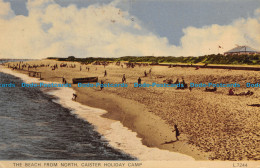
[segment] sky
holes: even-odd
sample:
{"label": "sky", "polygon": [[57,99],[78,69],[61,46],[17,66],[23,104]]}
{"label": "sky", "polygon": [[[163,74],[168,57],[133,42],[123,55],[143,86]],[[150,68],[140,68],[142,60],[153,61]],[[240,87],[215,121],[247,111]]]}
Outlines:
{"label": "sky", "polygon": [[187,0],[78,0],[0,0],[0,58],[35,58],[58,57],[67,57],[71,55],[82,58],[89,57],[103,57],[138,56],[198,56],[212,54],[222,53],[239,45],[248,45],[260,51],[260,0]]}

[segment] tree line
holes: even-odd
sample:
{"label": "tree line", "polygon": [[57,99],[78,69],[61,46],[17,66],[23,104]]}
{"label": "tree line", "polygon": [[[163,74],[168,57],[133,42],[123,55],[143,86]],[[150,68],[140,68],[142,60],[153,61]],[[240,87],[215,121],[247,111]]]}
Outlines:
{"label": "tree line", "polygon": [[144,62],[156,64],[163,63],[180,63],[195,64],[199,63],[208,64],[228,64],[239,65],[243,64],[252,65],[260,65],[260,55],[233,55],[211,54],[213,55],[208,55],[196,57],[192,56],[187,57],[179,56],[181,57],[167,56],[161,56],[157,57],[153,56],[125,56],[117,58],[94,57],[81,58],[77,58],[74,56],[70,56],[66,58],[48,57],[48,59],[54,59],[60,61],[71,61],[80,62],[86,64],[90,64],[97,61],[100,62],[113,62],[124,61],[133,63]]}

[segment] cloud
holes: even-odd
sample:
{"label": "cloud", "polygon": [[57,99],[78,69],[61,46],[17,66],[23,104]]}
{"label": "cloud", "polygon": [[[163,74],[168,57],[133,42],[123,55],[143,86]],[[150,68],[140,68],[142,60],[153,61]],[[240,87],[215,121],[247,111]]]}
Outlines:
{"label": "cloud", "polygon": [[[181,39],[182,48],[184,53],[190,55],[198,55],[216,53],[225,51],[232,48],[236,45],[248,45],[259,49],[260,45],[260,21],[259,23],[260,18],[249,18],[247,19],[239,19],[235,21],[229,25],[221,26],[217,25],[213,25],[200,28],[189,27],[183,30],[184,31],[184,35]],[[222,46],[224,49],[218,49],[218,46]],[[188,52],[188,48],[191,50]]]}
{"label": "cloud", "polygon": [[232,48],[237,44],[241,45],[246,44],[256,48],[260,48],[260,34],[259,13],[260,9],[255,10],[255,18],[239,19],[225,26],[213,25],[202,27],[203,28],[188,27],[183,30],[184,35],[181,39],[181,46],[176,46],[169,44],[168,39],[164,37],[160,37],[141,26],[142,22],[135,17],[131,15],[126,11],[116,7],[119,2],[115,1],[107,5],[101,4],[97,4],[91,5],[86,8],[78,9],[74,4],[67,7],[62,7],[51,0],[28,0],[27,7],[29,12],[29,16],[15,16],[8,3],[0,0],[0,29],[1,33],[0,40],[0,57],[9,58],[35,58],[58,57],[65,57],[72,55],[79,57],[116,57],[130,55],[143,56],[147,55],[164,56],[195,56],[223,52],[218,46],[223,46],[225,51]]}
{"label": "cloud", "polygon": [[9,19],[15,16],[13,11],[12,11],[9,3],[5,3],[1,0],[0,1],[0,19]]}

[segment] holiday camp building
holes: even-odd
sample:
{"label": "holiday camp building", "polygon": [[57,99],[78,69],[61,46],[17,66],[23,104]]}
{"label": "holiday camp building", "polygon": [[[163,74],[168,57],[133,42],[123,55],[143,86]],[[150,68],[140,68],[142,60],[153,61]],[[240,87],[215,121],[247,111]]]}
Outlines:
{"label": "holiday camp building", "polygon": [[224,52],[224,55],[232,55],[236,54],[240,55],[247,54],[249,55],[260,54],[260,51],[258,51],[248,46],[238,46],[226,52]]}

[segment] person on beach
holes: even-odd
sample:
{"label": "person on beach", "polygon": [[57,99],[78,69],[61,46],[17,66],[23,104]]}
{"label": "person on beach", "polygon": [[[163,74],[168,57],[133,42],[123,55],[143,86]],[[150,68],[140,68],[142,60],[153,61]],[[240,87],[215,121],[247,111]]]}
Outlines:
{"label": "person on beach", "polygon": [[102,79],[101,82],[100,88],[102,91],[103,87],[103,85],[104,83]]}
{"label": "person on beach", "polygon": [[139,76],[138,81],[138,88],[141,83],[141,78]]}
{"label": "person on beach", "polygon": [[174,128],[176,129],[172,131],[175,132],[176,139],[178,142],[178,139],[179,141],[178,136],[180,136],[180,135],[177,125],[175,123]]}
{"label": "person on beach", "polygon": [[189,87],[190,93],[192,91],[192,87]]}
{"label": "person on beach", "polygon": [[178,77],[174,84],[179,84],[179,80]]}
{"label": "person on beach", "polygon": [[126,82],[126,78],[124,73],[123,75],[122,79],[122,83]]}
{"label": "person on beach", "polygon": [[145,69],[144,74],[144,76],[147,77],[147,74]]}
{"label": "person on beach", "polygon": [[234,95],[234,92],[232,88],[230,88],[229,93],[229,95]]}
{"label": "person on beach", "polygon": [[80,70],[81,72],[82,68],[80,65]]}
{"label": "person on beach", "polygon": [[104,76],[105,78],[107,75],[107,71],[105,69]]}
{"label": "person on beach", "polygon": [[183,80],[182,83],[184,86],[186,84],[184,80],[184,78],[181,79]]}
{"label": "person on beach", "polygon": [[74,93],[73,92],[73,96],[72,100],[76,101],[77,97],[78,96]]}

